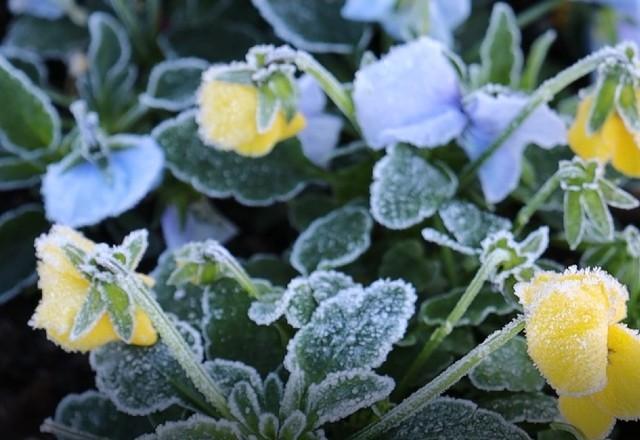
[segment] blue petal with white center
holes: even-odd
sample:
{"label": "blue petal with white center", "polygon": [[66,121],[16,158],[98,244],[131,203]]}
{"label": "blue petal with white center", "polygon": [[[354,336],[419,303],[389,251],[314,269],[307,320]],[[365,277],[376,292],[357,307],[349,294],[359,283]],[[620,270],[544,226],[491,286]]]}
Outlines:
{"label": "blue petal with white center", "polygon": [[431,38],[423,37],[413,42],[394,48],[380,60],[364,67],[356,74],[353,97],[358,121],[366,141],[372,148],[380,149],[398,142],[406,142],[421,147],[436,147],[447,143],[458,136],[466,125],[466,117],[462,109],[460,84],[457,73],[444,52],[446,47]]}
{"label": "blue petal with white center", "polygon": [[[487,202],[496,203],[501,201],[516,188],[520,178],[522,156],[527,144],[534,144],[547,149],[566,143],[566,125],[559,115],[544,104],[537,108],[524,122],[481,167],[478,174]],[[496,95],[480,90],[468,96],[465,101],[465,109],[470,119],[469,125],[460,138],[460,143],[471,160],[478,158],[498,137],[528,101],[527,95],[501,93]]]}
{"label": "blue petal with white center", "polygon": [[108,157],[108,167],[104,170],[94,163],[84,161],[69,167],[70,156],[65,160],[49,166],[43,179],[42,190],[47,218],[53,222],[64,224],[73,227],[90,226],[110,217],[117,216],[133,207],[160,181],[164,164],[164,156],[162,150],[150,136],[119,135],[109,139],[109,143],[123,149],[113,149]]}

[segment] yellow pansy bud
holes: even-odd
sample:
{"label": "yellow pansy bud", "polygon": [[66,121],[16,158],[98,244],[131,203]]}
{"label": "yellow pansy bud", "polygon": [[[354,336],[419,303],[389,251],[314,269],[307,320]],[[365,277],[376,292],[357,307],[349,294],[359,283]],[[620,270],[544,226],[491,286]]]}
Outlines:
{"label": "yellow pansy bud", "polygon": [[258,90],[253,84],[237,83],[218,80],[216,76],[219,72],[219,68],[214,67],[205,73],[198,94],[198,110],[197,119],[199,126],[199,133],[203,142],[220,150],[233,151],[243,156],[256,157],[263,156],[269,153],[278,142],[294,136],[304,128],[306,119],[299,113],[295,114],[291,120],[287,121],[284,112],[280,109],[269,127],[262,132],[259,131],[257,121],[258,97]]}
{"label": "yellow pansy bud", "polygon": [[575,120],[568,133],[568,141],[571,148],[576,154],[585,159],[595,159],[605,162],[610,161],[613,167],[620,172],[631,177],[640,177],[640,133],[634,133],[628,129],[616,111],[611,113],[599,131],[591,135],[587,134],[587,126],[594,97],[588,96],[579,104]]}
{"label": "yellow pansy bud", "polygon": [[545,272],[538,275],[530,282],[516,285],[516,293],[524,307],[526,323],[525,327],[529,353],[540,371],[560,396],[559,405],[561,413],[566,420],[575,426],[589,439],[601,439],[606,437],[613,427],[616,419],[633,420],[640,418],[640,344],[638,333],[619,323],[626,317],[627,290],[615,279],[601,270],[578,270],[571,268],[562,274]]}
{"label": "yellow pansy bud", "polygon": [[[49,233],[43,235],[36,240],[36,253],[38,260],[37,270],[39,279],[38,285],[42,292],[42,298],[30,322],[31,327],[45,330],[48,338],[67,351],[88,351],[105,344],[119,339],[114,327],[106,313],[101,316],[90,330],[76,339],[72,339],[71,334],[75,319],[87,298],[91,284],[73,264],[63,249],[63,245],[72,245],[87,253],[94,249],[95,244],[76,231],[64,226],[55,225]],[[157,334],[146,314],[138,308],[134,313],[134,330],[131,343],[137,345],[153,345],[157,340]]]}

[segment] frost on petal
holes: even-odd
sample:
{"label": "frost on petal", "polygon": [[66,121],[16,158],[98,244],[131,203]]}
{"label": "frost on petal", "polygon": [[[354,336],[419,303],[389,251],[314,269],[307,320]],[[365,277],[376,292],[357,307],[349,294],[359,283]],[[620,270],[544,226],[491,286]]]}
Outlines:
{"label": "frost on petal", "polygon": [[126,136],[113,137],[113,142],[121,143],[129,148],[114,151],[109,157],[109,167],[103,171],[95,163],[83,162],[69,168],[66,160],[49,166],[43,180],[42,190],[47,217],[53,221],[75,227],[93,225],[109,217],[117,216],[135,206],[157,183],[161,176],[164,160],[162,151],[150,137]]}
{"label": "frost on petal", "polygon": [[396,47],[380,60],[365,67],[356,74],[353,97],[355,102],[357,118],[367,142],[371,147],[378,149],[397,142],[407,142],[419,146],[434,147],[447,143],[461,133],[466,123],[466,118],[461,108],[460,86],[457,74],[444,53],[444,48],[440,43],[425,37],[408,44]]}
{"label": "frost on petal", "polygon": [[341,15],[345,18],[356,21],[376,21],[384,19],[386,15],[391,12],[395,3],[395,0],[347,0],[341,11]]}
{"label": "frost on petal", "polygon": [[224,243],[232,238],[237,234],[238,230],[235,225],[216,210],[206,200],[204,200],[191,204],[187,209],[184,217],[181,216],[178,207],[173,205],[166,208],[162,216],[161,221],[162,230],[165,241],[169,249],[177,248],[190,242],[211,239]]}
{"label": "frost on petal", "polygon": [[[492,203],[500,202],[516,187],[520,178],[522,153],[528,144],[533,143],[544,148],[550,148],[566,142],[566,127],[561,118],[547,106],[543,105],[537,108],[525,121],[482,166],[478,172],[483,191],[487,200]],[[478,158],[499,136],[527,102],[528,98],[523,95],[512,95],[502,94],[495,96],[483,91],[479,91],[470,96],[464,107],[471,120],[461,138],[461,144],[471,160]]]}

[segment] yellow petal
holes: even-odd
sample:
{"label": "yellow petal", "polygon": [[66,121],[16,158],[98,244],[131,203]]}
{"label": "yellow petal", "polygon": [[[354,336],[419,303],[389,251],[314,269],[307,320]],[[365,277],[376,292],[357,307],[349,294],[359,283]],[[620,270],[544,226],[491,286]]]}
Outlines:
{"label": "yellow petal", "polygon": [[[581,101],[578,107],[575,119],[568,132],[568,143],[572,150],[579,156],[585,159],[598,159],[602,161],[608,161],[612,154],[607,143],[600,132],[592,134],[590,137],[587,133],[587,123],[593,99],[590,95]],[[613,115],[605,122],[605,126],[614,115]]]}
{"label": "yellow petal", "polygon": [[562,415],[568,423],[579,429],[589,440],[597,440],[605,438],[611,431],[615,423],[615,418],[609,414],[602,411],[594,404],[590,397],[572,398],[574,397],[561,396],[559,399],[559,408]]}
{"label": "yellow petal", "polygon": [[306,124],[306,120],[301,113],[297,113],[286,125],[281,135],[280,140],[283,140],[292,137],[296,135],[305,128]]}
{"label": "yellow petal", "polygon": [[630,420],[636,420],[640,418],[640,337],[637,331],[631,330],[620,324],[609,326],[608,346],[609,352],[607,374],[607,384],[604,390],[591,396],[595,403],[603,410],[619,419]]}
{"label": "yellow petal", "polygon": [[616,116],[609,119],[603,128],[602,135],[610,147],[612,154],[612,164],[619,172],[632,177],[640,177],[640,147],[636,140],[637,133],[635,136],[629,131],[620,117]]}

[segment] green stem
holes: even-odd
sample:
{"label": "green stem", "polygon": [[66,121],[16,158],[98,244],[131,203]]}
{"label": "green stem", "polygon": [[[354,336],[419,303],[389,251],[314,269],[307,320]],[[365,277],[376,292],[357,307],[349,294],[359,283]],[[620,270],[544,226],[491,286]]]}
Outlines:
{"label": "green stem", "polygon": [[542,187],[538,191],[517,214],[514,224],[514,235],[520,234],[533,215],[547,200],[559,186],[561,181],[561,177],[559,172],[556,172],[552,177],[548,179]]}
{"label": "green stem", "polygon": [[353,101],[350,95],[340,82],[323,66],[314,58],[306,52],[297,52],[293,61],[299,69],[310,75],[316,79],[326,94],[349,120],[354,127],[359,130],[359,126],[355,116],[355,110]]}
{"label": "green stem", "polygon": [[504,251],[500,250],[496,250],[489,255],[487,259],[478,270],[476,274],[465,291],[449,314],[444,322],[433,332],[416,359],[412,363],[404,377],[401,381],[395,393],[398,396],[402,396],[423,368],[426,362],[443,341],[453,330],[458,322],[466,312],[481,289],[485,281],[489,278],[499,265],[508,258],[508,254]]}
{"label": "green stem", "polygon": [[96,436],[92,434],[72,428],[60,423],[56,422],[49,418],[42,423],[40,428],[41,432],[54,435],[60,438],[75,440],[108,440],[104,437]]}
{"label": "green stem", "polygon": [[195,358],[189,345],[155,299],[148,288],[137,278],[133,275],[115,259],[110,259],[102,263],[120,277],[121,284],[124,289],[132,294],[136,302],[148,316],[154,327],[162,338],[163,343],[167,345],[173,356],[183,369],[196,388],[202,393],[207,401],[224,417],[230,419],[232,418],[223,394],[199,361]]}
{"label": "green stem", "polygon": [[380,420],[368,426],[350,438],[350,440],[364,440],[376,438],[405,421],[420,411],[432,400],[440,395],[466,375],[489,355],[501,347],[523,330],[524,326],[524,317],[520,315],[500,330],[492,334],[482,343],[452,365],[431,382],[417,391],[383,416]]}
{"label": "green stem", "polygon": [[114,125],[113,132],[116,133],[120,133],[129,131],[132,126],[133,126],[149,113],[149,108],[143,104],[138,100],[135,105],[131,107],[118,119]]}
{"label": "green stem", "polygon": [[522,12],[517,16],[517,22],[519,27],[523,28],[527,26],[543,16],[560,5],[566,1],[564,0],[548,0],[535,4]]}
{"label": "green stem", "polygon": [[624,55],[617,50],[610,47],[606,47],[582,59],[558,74],[554,77],[547,80],[532,94],[528,102],[513,119],[506,128],[481,155],[463,169],[459,187],[463,188],[470,184],[479,168],[488,160],[539,106],[551,101],[555,95],[577,80],[590,73],[611,58],[620,58],[623,62],[627,62]]}

